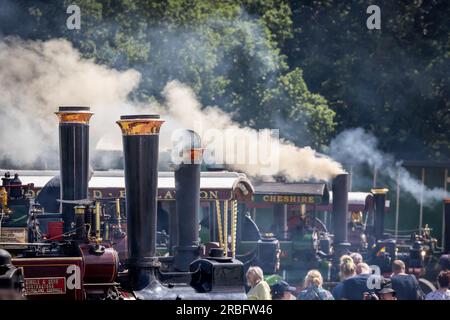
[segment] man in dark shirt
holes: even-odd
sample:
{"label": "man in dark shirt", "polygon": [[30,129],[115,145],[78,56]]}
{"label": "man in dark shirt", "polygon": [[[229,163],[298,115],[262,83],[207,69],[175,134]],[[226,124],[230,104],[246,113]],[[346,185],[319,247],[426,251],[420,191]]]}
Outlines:
{"label": "man in dark shirt", "polygon": [[392,287],[395,290],[397,299],[400,300],[423,300],[423,293],[417,280],[415,276],[411,274],[406,274],[405,269],[405,265],[403,261],[399,260],[395,260],[392,264],[392,268],[393,274],[391,277]]}
{"label": "man in dark shirt", "polygon": [[357,265],[361,271],[361,273],[347,279],[343,281],[342,297],[347,300],[363,300],[365,292],[374,292],[374,289],[369,289],[368,282],[369,279],[372,274],[369,266],[365,263],[361,263]]}

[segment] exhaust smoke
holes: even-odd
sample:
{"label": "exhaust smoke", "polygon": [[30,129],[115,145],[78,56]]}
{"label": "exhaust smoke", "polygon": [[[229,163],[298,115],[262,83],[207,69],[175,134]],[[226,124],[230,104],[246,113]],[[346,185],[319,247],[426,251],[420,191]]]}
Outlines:
{"label": "exhaust smoke", "polygon": [[435,188],[431,189],[424,186],[422,182],[413,177],[406,169],[396,162],[392,155],[385,153],[378,149],[378,141],[376,137],[360,128],[356,128],[343,131],[331,142],[330,150],[332,157],[340,161],[356,164],[366,164],[373,168],[377,168],[379,173],[386,175],[395,181],[398,179],[401,190],[407,192],[413,196],[417,202],[421,202],[421,196],[424,205],[429,206],[437,201],[441,201],[445,198],[450,197],[450,193],[441,188]]}
{"label": "exhaust smoke", "polygon": [[[245,172],[251,176],[270,179],[274,176],[283,176],[289,181],[296,181],[313,179],[327,180],[343,172],[341,165],[329,158],[318,154],[309,147],[299,148],[290,142],[279,138],[270,130],[257,130],[241,126],[232,120],[231,115],[224,112],[217,107],[202,107],[191,88],[177,81],[168,82],[163,91],[164,102],[158,104],[146,105],[130,100],[129,96],[138,85],[141,77],[140,73],[134,70],[119,71],[82,58],[80,54],[68,41],[61,39],[54,39],[46,41],[25,41],[15,38],[7,38],[0,42],[0,92],[0,135],[13,143],[0,145],[1,160],[13,159],[14,163],[23,167],[32,166],[38,158],[46,155],[57,164],[57,133],[53,112],[56,106],[65,105],[90,105],[97,116],[91,122],[91,146],[96,149],[113,150],[121,150],[121,137],[112,124],[123,114],[156,113],[161,114],[167,121],[167,125],[162,129],[161,150],[168,150],[172,145],[171,137],[173,132],[180,129],[192,129],[199,133],[214,160],[223,159],[223,163],[236,170]],[[244,151],[244,158],[238,153]]]}

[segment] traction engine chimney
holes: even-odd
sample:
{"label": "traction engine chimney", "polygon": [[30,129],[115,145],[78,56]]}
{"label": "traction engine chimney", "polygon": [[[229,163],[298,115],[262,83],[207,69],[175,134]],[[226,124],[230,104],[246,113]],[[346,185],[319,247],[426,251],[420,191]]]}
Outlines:
{"label": "traction engine chimney", "polygon": [[174,260],[174,267],[176,271],[182,271],[187,272],[191,263],[199,258],[199,226],[200,194],[200,168],[202,160],[202,151],[200,137],[193,130],[186,130],[175,148],[179,152],[180,162],[175,171],[176,211],[178,227],[178,245],[176,248]]}
{"label": "traction engine chimney", "polygon": [[155,278],[155,268],[159,265],[156,258],[157,198],[157,175],[159,136],[160,128],[164,121],[160,119],[159,115],[125,115],[116,123],[121,127],[123,138],[123,147],[125,167],[125,181],[126,199],[128,255],[127,263],[131,288],[135,290],[141,290],[150,284]]}
{"label": "traction engine chimney", "polygon": [[60,169],[61,193],[60,198],[63,202],[61,204],[60,209],[64,223],[64,232],[69,232],[75,227],[75,212],[74,208],[77,204],[67,203],[63,201],[83,200],[88,198],[89,166],[89,121],[92,115],[89,107],[69,106],[61,106],[56,114],[59,119],[59,137],[60,159]]}

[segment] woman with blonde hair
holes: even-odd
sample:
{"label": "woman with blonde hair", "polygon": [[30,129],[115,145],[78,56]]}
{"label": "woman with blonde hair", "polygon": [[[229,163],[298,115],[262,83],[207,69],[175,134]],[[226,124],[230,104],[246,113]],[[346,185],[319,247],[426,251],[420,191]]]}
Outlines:
{"label": "woman with blonde hair", "polygon": [[305,278],[305,289],[300,292],[297,299],[300,300],[334,300],[332,294],[327,290],[323,289],[322,285],[323,283],[323,279],[321,273],[317,270],[310,270],[307,274]]}
{"label": "woman with blonde hair", "polygon": [[356,264],[351,256],[345,255],[343,255],[340,259],[340,273],[339,273],[341,281],[342,281],[350,277],[355,275],[357,273],[357,269]]}
{"label": "woman with blonde hair", "polygon": [[248,270],[246,274],[247,282],[251,288],[247,294],[248,300],[272,300],[271,294],[270,292],[270,288],[268,284],[264,279],[263,272],[261,268],[256,266],[251,266]]}
{"label": "woman with blonde hair", "polygon": [[340,282],[333,288],[332,293],[333,296],[335,300],[343,299],[344,293],[344,288],[343,281],[351,277],[355,276],[357,272],[356,271],[357,268],[352,257],[348,255],[343,255],[340,259],[340,274],[339,272],[341,282]]}

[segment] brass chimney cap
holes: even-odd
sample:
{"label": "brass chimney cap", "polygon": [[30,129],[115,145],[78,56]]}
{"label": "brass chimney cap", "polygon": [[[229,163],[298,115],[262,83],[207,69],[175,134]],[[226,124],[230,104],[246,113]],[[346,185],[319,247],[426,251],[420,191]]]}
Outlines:
{"label": "brass chimney cap", "polygon": [[89,124],[89,121],[93,114],[90,110],[90,107],[84,106],[60,106],[58,112],[55,112],[59,119],[60,123],[70,123]]}
{"label": "brass chimney cap", "polygon": [[373,188],[375,189],[371,189],[371,193],[375,195],[376,194],[385,194],[390,191],[389,190],[388,188]]}
{"label": "brass chimney cap", "polygon": [[116,122],[121,129],[124,136],[141,135],[158,135],[160,130],[161,125],[166,121],[160,119],[160,115],[124,115]]}

